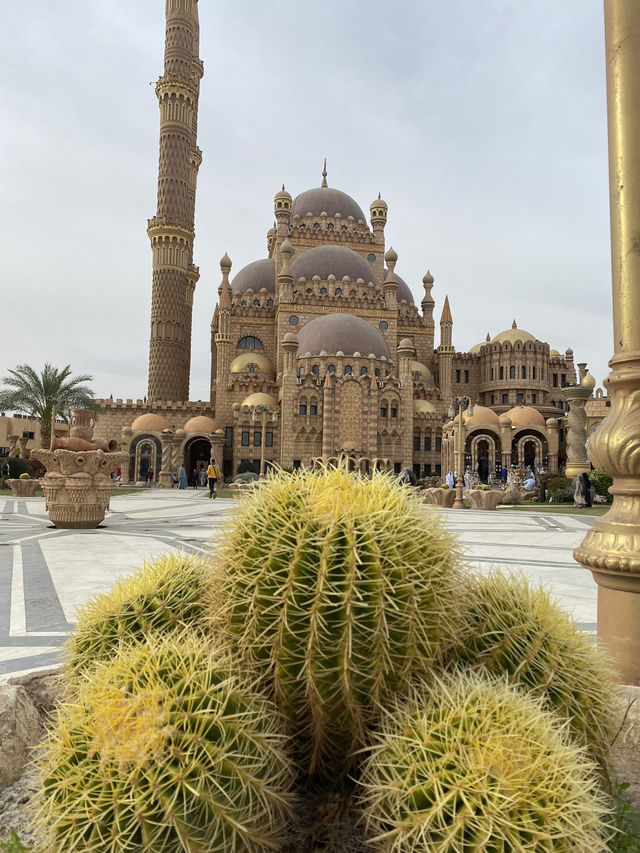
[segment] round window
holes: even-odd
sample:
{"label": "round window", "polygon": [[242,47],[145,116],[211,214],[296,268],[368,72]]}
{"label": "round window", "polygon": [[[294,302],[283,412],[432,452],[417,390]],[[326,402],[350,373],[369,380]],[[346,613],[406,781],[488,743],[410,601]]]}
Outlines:
{"label": "round window", "polygon": [[367,260],[372,263],[376,260],[376,255],[372,253],[369,253],[367,257]]}
{"label": "round window", "polygon": [[379,328],[384,331],[388,329],[388,322],[383,320],[379,322]]}
{"label": "round window", "polygon": [[289,324],[295,326],[299,323],[299,318],[295,315],[291,315],[289,318]]}

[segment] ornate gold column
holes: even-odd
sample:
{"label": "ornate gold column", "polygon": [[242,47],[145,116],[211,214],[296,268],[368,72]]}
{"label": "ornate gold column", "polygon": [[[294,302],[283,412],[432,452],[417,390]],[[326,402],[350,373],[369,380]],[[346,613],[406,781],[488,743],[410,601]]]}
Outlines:
{"label": "ornate gold column", "polygon": [[587,418],[585,408],[586,402],[592,395],[592,388],[579,385],[572,385],[562,389],[562,395],[569,406],[568,421],[566,477],[570,480],[582,473],[588,473],[590,469],[586,448],[587,432]]}
{"label": "ornate gold column", "polygon": [[598,635],[615,661],[621,680],[630,684],[640,684],[640,83],[640,4],[635,0],[604,0],[609,145],[614,347],[608,386],[612,396],[611,411],[590,440],[589,457],[597,469],[613,476],[611,511],[595,521],[582,544],[574,553],[575,559],[591,571],[598,585]]}

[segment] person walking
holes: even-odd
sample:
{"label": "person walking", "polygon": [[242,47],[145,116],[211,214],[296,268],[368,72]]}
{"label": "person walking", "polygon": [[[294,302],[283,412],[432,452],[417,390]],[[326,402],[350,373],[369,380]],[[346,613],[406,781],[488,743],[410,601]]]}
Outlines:
{"label": "person walking", "polygon": [[187,478],[186,471],[183,465],[180,465],[178,471],[178,489],[187,489]]}
{"label": "person walking", "polygon": [[150,467],[147,472],[146,478],[147,480],[147,488],[151,488],[153,484],[154,474],[153,468]]}
{"label": "person walking", "polygon": [[215,463],[215,459],[211,459],[210,463],[207,469],[207,477],[209,488],[209,498],[216,498],[216,484],[221,475],[220,469],[218,467]]}

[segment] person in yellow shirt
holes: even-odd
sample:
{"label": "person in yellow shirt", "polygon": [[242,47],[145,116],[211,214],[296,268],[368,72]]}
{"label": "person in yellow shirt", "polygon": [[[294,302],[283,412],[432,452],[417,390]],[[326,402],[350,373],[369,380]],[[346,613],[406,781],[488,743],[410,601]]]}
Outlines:
{"label": "person in yellow shirt", "polygon": [[216,484],[221,475],[220,470],[216,464],[214,459],[211,460],[207,469],[207,477],[209,488],[209,498],[216,498]]}

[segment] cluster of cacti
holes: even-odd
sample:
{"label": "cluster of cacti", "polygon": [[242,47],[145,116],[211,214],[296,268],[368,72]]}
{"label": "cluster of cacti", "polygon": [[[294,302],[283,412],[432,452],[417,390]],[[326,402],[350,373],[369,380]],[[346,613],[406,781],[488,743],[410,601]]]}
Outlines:
{"label": "cluster of cacti", "polygon": [[349,767],[381,705],[406,688],[413,673],[428,671],[457,631],[461,584],[454,541],[443,529],[436,514],[429,514],[387,476],[375,474],[371,480],[359,479],[343,467],[274,477],[263,487],[258,487],[243,503],[217,557],[225,572],[223,600],[229,626],[241,654],[271,679],[279,704],[290,722],[306,772],[338,776]]}
{"label": "cluster of cacti", "polygon": [[55,728],[45,743],[41,762],[42,788],[39,799],[39,818],[47,853],[137,851],[151,853],[261,851],[280,848],[292,816],[294,769],[288,755],[277,709],[251,684],[240,679],[228,650],[213,647],[200,637],[173,636],[167,640],[157,639],[125,649],[109,664],[100,664],[87,674],[74,702],[61,707]]}
{"label": "cluster of cacti", "polygon": [[579,629],[572,617],[553,601],[543,586],[530,584],[522,574],[506,576],[494,571],[488,577],[478,577],[472,585],[459,642],[452,658],[453,665],[476,669],[482,668],[496,676],[507,675],[510,681],[542,697],[549,708],[568,721],[574,737],[601,762],[605,761],[610,738],[611,703],[617,692],[611,669],[593,639]]}
{"label": "cluster of cacti", "polygon": [[553,715],[543,709],[540,701],[511,687],[506,681],[492,681],[475,673],[457,673],[436,681],[428,688],[416,689],[407,701],[387,714],[379,731],[373,736],[371,753],[361,771],[361,804],[370,840],[374,848],[390,853],[517,853],[549,851],[556,853],[596,853],[607,850],[602,818],[606,811],[603,795],[598,789],[593,765],[584,751],[572,743]]}
{"label": "cluster of cacti", "polygon": [[93,598],[78,611],[75,630],[67,643],[68,671],[72,678],[90,670],[97,661],[109,661],[121,646],[141,641],[153,635],[199,627],[203,619],[205,582],[211,571],[205,560],[199,556],[179,552],[158,557],[154,562],[145,564],[131,576],[117,581],[112,589]]}
{"label": "cluster of cacti", "polygon": [[[438,516],[383,474],[365,480],[340,467],[269,476],[242,500],[212,561],[181,555],[163,558],[84,607],[69,646],[73,691],[46,746],[40,817],[52,853],[70,850],[116,853],[222,851],[235,853],[282,848],[286,853],[379,851],[451,853],[595,853],[605,848],[599,780],[583,746],[604,764],[612,680],[594,645],[541,589],[531,588],[523,578],[472,579],[464,569],[455,541],[443,529]],[[295,823],[284,842],[294,787],[300,789]]]}

